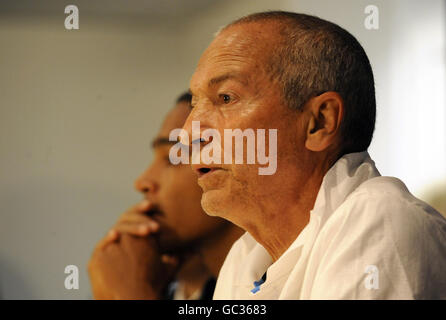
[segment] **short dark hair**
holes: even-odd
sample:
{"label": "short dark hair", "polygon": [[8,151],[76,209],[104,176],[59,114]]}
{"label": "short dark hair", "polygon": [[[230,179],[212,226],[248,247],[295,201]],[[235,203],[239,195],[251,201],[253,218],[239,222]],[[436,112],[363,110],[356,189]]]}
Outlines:
{"label": "short dark hair", "polygon": [[185,91],[187,92],[183,92],[181,95],[180,94],[176,100],[176,104],[180,103],[181,102],[186,102],[190,104],[192,100],[192,96],[190,92],[189,91]]}
{"label": "short dark hair", "polygon": [[236,20],[223,29],[239,24],[269,21],[278,23],[279,33],[274,49],[266,69],[282,88],[282,96],[290,108],[302,110],[304,104],[311,98],[328,91],[338,92],[343,99],[345,108],[344,117],[340,129],[342,140],[341,155],[353,152],[366,151],[371,142],[375,126],[376,108],[374,80],[372,69],[368,58],[363,48],[353,35],[334,23],[310,15],[281,11],[271,11],[252,14]]}

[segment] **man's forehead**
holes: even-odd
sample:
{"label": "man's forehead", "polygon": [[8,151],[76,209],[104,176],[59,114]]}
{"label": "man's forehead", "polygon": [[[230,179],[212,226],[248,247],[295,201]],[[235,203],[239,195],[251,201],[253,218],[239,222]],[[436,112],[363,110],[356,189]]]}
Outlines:
{"label": "man's forehead", "polygon": [[230,26],[222,30],[214,39],[211,43],[209,47],[215,46],[239,48],[243,50],[247,48],[247,47],[252,48],[253,44],[261,47],[262,43],[258,40],[263,40],[269,38],[274,35],[275,29],[271,28],[270,24],[256,23],[244,23],[241,24]]}
{"label": "man's forehead", "polygon": [[193,93],[195,88],[204,85],[211,86],[223,80],[233,79],[246,84],[252,75],[252,69],[257,67],[269,54],[262,45],[256,45],[258,38],[257,32],[245,31],[234,27],[219,34],[205,51],[201,57],[196,69],[191,79],[190,86]]}
{"label": "man's forehead", "polygon": [[259,45],[257,43],[259,39],[260,35],[255,32],[241,28],[234,27],[224,31],[215,38],[204,52],[200,59],[198,66],[199,67],[211,61],[217,62],[232,59],[239,60],[239,61],[249,57],[258,50]]}

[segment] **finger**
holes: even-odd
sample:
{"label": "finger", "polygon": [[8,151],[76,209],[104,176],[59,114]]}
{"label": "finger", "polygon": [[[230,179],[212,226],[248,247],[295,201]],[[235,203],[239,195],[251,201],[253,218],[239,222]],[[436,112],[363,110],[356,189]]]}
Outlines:
{"label": "finger", "polygon": [[126,220],[138,217],[147,217],[146,213],[154,207],[153,202],[149,202],[151,201],[145,199],[138,204],[135,205],[123,214],[120,217],[118,221],[126,221]]}
{"label": "finger", "polygon": [[156,226],[160,225],[159,224],[159,223],[151,217],[146,216],[139,213],[132,213],[134,214],[129,214],[122,217],[118,222],[118,224],[121,223],[135,223],[146,224]]}
{"label": "finger", "polygon": [[117,233],[114,229],[110,229],[105,238],[105,241],[110,242],[116,241],[119,237],[118,231]]}
{"label": "finger", "polygon": [[129,222],[121,222],[114,226],[113,228],[117,233],[122,234],[128,234],[136,236],[147,236],[148,234],[157,232],[159,229],[159,225],[150,221],[149,223],[145,222],[144,223],[138,222],[139,223]]}
{"label": "finger", "polygon": [[116,230],[112,229],[111,229],[104,238],[99,243],[97,247],[102,250],[109,244],[114,242],[118,240],[119,238],[119,234]]}
{"label": "finger", "polygon": [[145,212],[151,209],[153,205],[154,204],[150,201],[146,199],[143,199],[136,207],[136,209],[140,212]]}

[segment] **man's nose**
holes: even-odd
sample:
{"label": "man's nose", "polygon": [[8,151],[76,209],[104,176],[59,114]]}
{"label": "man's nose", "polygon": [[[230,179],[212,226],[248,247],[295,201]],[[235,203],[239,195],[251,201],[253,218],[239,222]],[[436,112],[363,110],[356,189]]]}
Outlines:
{"label": "man's nose", "polygon": [[157,192],[158,188],[158,184],[148,177],[146,173],[145,173],[140,176],[140,177],[136,179],[134,185],[136,190],[144,194],[149,194],[147,193],[153,194]]}
{"label": "man's nose", "polygon": [[187,118],[183,126],[183,131],[187,134],[184,138],[184,143],[180,136],[180,142],[186,145],[185,141],[190,146],[197,144],[202,144],[206,142],[201,138],[201,132],[207,129],[213,127],[209,124],[212,123],[212,112],[211,107],[203,104],[204,105],[197,105],[192,111]]}
{"label": "man's nose", "polygon": [[193,121],[197,121],[195,116],[194,115],[194,111],[192,111],[187,118],[184,124],[182,130],[183,128],[184,133],[186,133],[186,136],[180,136],[180,142],[189,146],[191,145],[192,133],[192,123]]}

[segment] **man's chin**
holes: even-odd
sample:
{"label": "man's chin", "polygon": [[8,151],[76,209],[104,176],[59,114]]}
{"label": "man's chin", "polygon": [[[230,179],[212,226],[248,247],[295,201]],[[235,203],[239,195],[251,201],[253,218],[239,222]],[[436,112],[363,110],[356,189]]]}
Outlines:
{"label": "man's chin", "polygon": [[199,248],[199,243],[197,239],[193,240],[185,241],[181,239],[176,240],[172,238],[160,238],[158,243],[159,245],[159,253],[163,255],[163,254],[170,255],[180,258],[184,258],[197,253],[197,249]]}
{"label": "man's chin", "polygon": [[157,241],[158,246],[160,254],[171,254],[181,249],[182,245],[183,246],[182,242],[175,233],[171,232],[167,232],[163,230],[163,232],[156,233],[153,235]]}
{"label": "man's chin", "polygon": [[228,202],[224,200],[226,198],[224,194],[221,190],[215,189],[213,190],[204,191],[202,195],[201,201],[201,205],[204,211],[210,216],[215,216],[224,218],[226,215]]}

